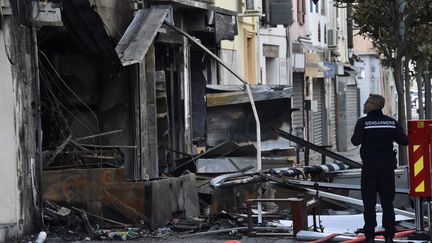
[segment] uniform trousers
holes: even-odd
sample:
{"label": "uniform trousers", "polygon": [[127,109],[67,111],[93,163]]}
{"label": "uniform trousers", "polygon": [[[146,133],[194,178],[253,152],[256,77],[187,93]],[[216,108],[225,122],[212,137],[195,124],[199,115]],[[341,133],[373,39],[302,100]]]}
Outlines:
{"label": "uniform trousers", "polygon": [[374,238],[375,234],[375,227],[377,226],[376,213],[377,193],[379,196],[383,212],[382,225],[385,230],[385,236],[393,238],[395,233],[395,216],[393,204],[395,193],[395,176],[393,164],[388,162],[389,166],[381,166],[365,165],[364,163],[361,173],[361,193],[364,206],[364,210],[363,214],[365,223],[363,228],[367,238]]}

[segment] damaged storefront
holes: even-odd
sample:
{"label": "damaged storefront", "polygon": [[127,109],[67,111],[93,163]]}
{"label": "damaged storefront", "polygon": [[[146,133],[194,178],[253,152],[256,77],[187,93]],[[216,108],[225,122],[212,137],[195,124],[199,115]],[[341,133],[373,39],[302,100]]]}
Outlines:
{"label": "damaged storefront", "polygon": [[[203,111],[204,96],[205,79],[196,74],[207,68],[204,53],[191,48],[187,39],[163,25],[164,21],[179,23],[213,49],[221,39],[233,37],[235,33],[231,18],[226,12],[220,13],[209,5],[196,1],[197,7],[173,2],[169,5],[162,5],[157,1],[151,2],[151,8],[138,9],[145,6],[113,3],[98,3],[93,6],[87,1],[69,1],[50,5],[53,11],[60,11],[61,18],[51,24],[60,26],[49,26],[46,18],[39,17],[42,26],[38,31],[42,87],[44,144],[46,160],[46,167],[102,163],[125,168],[127,177],[136,179],[157,178],[159,174],[172,169],[174,159],[178,158],[180,153],[190,153],[193,137],[199,139],[205,136],[202,126],[197,119],[198,129],[192,129],[192,119],[196,120],[193,111]],[[199,22],[213,16],[217,18],[213,23]],[[66,147],[73,143],[76,151],[64,152]],[[112,14],[120,16],[115,22],[109,20]],[[229,17],[230,21],[220,20]],[[189,17],[195,15],[195,21]]]}
{"label": "damaged storefront", "polygon": [[[318,112],[325,112],[326,104],[322,77],[297,73],[294,78],[301,81],[294,86],[252,86],[229,69],[240,80],[239,85],[226,86],[210,85],[217,82],[219,68],[226,67],[216,55],[221,40],[233,39],[236,34],[236,13],[215,7],[211,0],[202,1],[184,0],[122,1],[58,0],[54,1],[17,1],[5,6],[1,0],[2,28],[0,32],[5,45],[0,45],[2,76],[6,82],[0,98],[4,115],[0,119],[5,128],[0,140],[5,152],[1,154],[8,163],[1,175],[3,185],[8,188],[0,202],[0,241],[43,229],[39,236],[49,236],[61,240],[123,240],[150,237],[164,239],[175,231],[182,237],[219,233],[239,237],[239,233],[251,236],[301,236],[304,230],[324,231],[319,216],[334,212],[323,208],[347,210],[351,207],[359,213],[362,206],[360,201],[338,194],[348,195],[348,191],[359,191],[358,183],[332,184],[349,169],[358,171],[359,163],[323,148],[327,135],[322,135],[321,142],[314,143],[319,136],[318,126],[325,127],[326,117]],[[300,165],[293,143],[306,147],[332,162],[324,165]],[[303,125],[309,125],[305,141],[291,134],[303,134]],[[310,114],[306,120],[293,112]],[[399,214],[412,217],[409,213],[399,210]],[[397,193],[406,194],[406,190],[397,188]],[[302,82],[305,76],[311,77],[307,83]],[[302,103],[308,97],[312,103]],[[322,103],[311,105],[321,99]]]}
{"label": "damaged storefront", "polygon": [[[207,134],[205,121],[206,107],[205,102],[206,84],[217,70],[203,50],[194,47],[182,33],[189,33],[199,39],[201,44],[216,52],[220,40],[231,39],[236,35],[235,13],[213,6],[212,2],[190,1],[153,1],[123,4],[118,1],[99,1],[75,0],[71,1],[35,2],[33,14],[37,28],[38,61],[40,82],[42,153],[43,172],[41,176],[41,186],[42,202],[54,204],[67,204],[87,211],[88,215],[96,215],[102,222],[114,218],[125,224],[140,222],[151,228],[157,228],[168,223],[174,215],[185,217],[197,217],[199,212],[197,193],[194,174],[183,174],[173,178],[170,174],[177,165],[175,161],[187,155],[196,153],[196,147],[205,145]],[[172,204],[165,205],[166,198],[172,198]]]}
{"label": "damaged storefront", "polygon": [[[176,218],[193,218],[207,211],[212,215],[221,213],[224,209],[239,209],[238,201],[225,200],[231,189],[219,191],[195,186],[199,184],[213,185],[208,182],[217,175],[232,172],[242,172],[292,166],[295,154],[290,142],[278,136],[272,129],[291,130],[291,103],[292,89],[284,86],[264,86],[251,88],[243,84],[233,90],[209,86],[218,67],[211,61],[211,51],[216,52],[220,41],[233,38],[236,33],[235,14],[203,2],[193,1],[151,1],[144,4],[125,5],[78,0],[41,3],[36,14],[40,75],[43,166],[41,193],[45,211],[49,212],[45,222],[50,225],[61,225],[66,218],[78,215],[87,235],[104,238],[106,234],[93,228],[89,220],[122,226],[139,223],[151,229],[158,229]],[[261,186],[259,182],[243,190],[243,199],[254,197]],[[71,211],[63,215],[61,205],[67,205]],[[262,138],[257,138],[256,128],[262,128]],[[248,91],[257,105],[251,107]],[[262,122],[256,124],[255,108]],[[114,13],[120,16],[117,21],[110,20]],[[275,117],[273,109],[280,110]]]}

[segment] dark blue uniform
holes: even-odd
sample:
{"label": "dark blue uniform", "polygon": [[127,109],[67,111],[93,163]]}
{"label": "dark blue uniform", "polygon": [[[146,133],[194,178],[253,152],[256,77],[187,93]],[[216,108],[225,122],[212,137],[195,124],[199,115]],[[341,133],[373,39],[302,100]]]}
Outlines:
{"label": "dark blue uniform", "polygon": [[383,212],[383,226],[386,232],[386,236],[393,238],[395,231],[395,217],[393,203],[395,192],[395,177],[394,173],[395,163],[395,155],[393,151],[393,141],[401,145],[408,145],[408,138],[401,127],[396,120],[383,114],[381,110],[374,110],[358,120],[351,141],[356,146],[361,145],[360,153],[363,163],[361,175],[361,193],[364,206],[364,219],[365,223],[364,228],[365,233],[368,238],[374,238],[374,230],[377,225],[375,208],[376,204],[376,195],[379,194]]}

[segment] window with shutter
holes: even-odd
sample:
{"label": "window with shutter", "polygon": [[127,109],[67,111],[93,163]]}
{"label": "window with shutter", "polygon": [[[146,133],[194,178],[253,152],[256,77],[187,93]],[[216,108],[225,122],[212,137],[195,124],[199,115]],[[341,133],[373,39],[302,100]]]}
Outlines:
{"label": "window with shutter", "polygon": [[297,20],[300,25],[303,25],[305,22],[306,7],[305,0],[297,0]]}

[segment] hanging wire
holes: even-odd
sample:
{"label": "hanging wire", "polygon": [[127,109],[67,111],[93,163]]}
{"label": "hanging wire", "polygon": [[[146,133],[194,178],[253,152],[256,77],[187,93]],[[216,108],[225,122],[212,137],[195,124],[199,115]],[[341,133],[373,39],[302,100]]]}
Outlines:
{"label": "hanging wire", "polygon": [[[67,97],[67,93],[66,95],[61,88],[62,87],[59,87],[53,78],[50,74],[48,70],[44,67],[42,63],[40,63],[40,66],[44,72],[45,73],[42,73],[46,82],[45,84],[51,88],[51,90],[54,94],[56,93],[54,88],[48,80],[51,80],[52,82],[52,83],[56,84],[57,88],[59,89],[61,93]],[[85,123],[88,125],[85,125],[90,134],[93,134],[93,131],[98,129],[95,127],[94,127],[92,123],[86,119],[85,119]],[[76,119],[81,121],[79,122],[84,123],[84,121],[81,120],[78,117],[74,116],[75,120]],[[73,108],[77,110],[76,106],[74,106],[72,102],[68,102],[71,103]],[[71,112],[69,113],[74,113],[69,109],[67,108],[66,110]],[[62,100],[56,96],[57,100]],[[66,105],[63,106],[67,107]],[[59,103],[64,103],[62,102],[61,102]],[[91,126],[91,130],[90,128]]]}
{"label": "hanging wire", "polygon": [[55,30],[52,28],[51,28],[47,34],[45,34],[44,38],[39,40],[38,40],[37,44],[40,45],[44,43],[46,41],[51,38],[52,35]]}
{"label": "hanging wire", "polygon": [[[55,93],[45,79],[46,78],[42,78],[43,82],[44,80],[45,87],[56,103],[57,103],[68,113],[73,117],[84,127],[90,131],[92,130],[82,122],[79,118],[75,116],[73,112],[68,109],[59,99],[60,98],[56,97]],[[97,149],[94,149],[94,150],[97,155]]]}
{"label": "hanging wire", "polygon": [[48,92],[50,93],[52,97],[55,101],[57,103],[69,114],[73,117],[84,127],[91,132],[91,129],[82,121],[71,111],[68,109],[56,95],[51,86],[46,79],[42,73],[42,79]]}
{"label": "hanging wire", "polygon": [[97,127],[97,131],[98,133],[102,132],[100,130],[99,121],[97,116],[89,106],[73,91],[66,83],[61,77],[48,58],[45,54],[45,53],[40,50],[39,51],[45,59],[51,68],[55,73],[58,78],[63,84],[75,97],[81,103],[88,109],[95,119]]}
{"label": "hanging wire", "polygon": [[[43,63],[40,63],[40,67],[42,68],[45,73],[45,75],[49,76],[50,80],[53,80],[53,82],[59,91],[66,97],[67,97],[67,95],[64,91],[57,83],[53,77],[51,75],[48,70],[44,67]],[[84,118],[86,123],[93,129],[88,129],[91,135],[92,134],[93,136],[93,131],[98,130],[98,128],[93,126],[93,125],[90,121],[85,118]],[[77,109],[77,107],[73,102],[69,101],[69,102],[74,109]]]}
{"label": "hanging wire", "polygon": [[[42,80],[45,85],[45,87],[50,95],[51,95],[55,102],[59,104],[63,109],[75,119],[76,119],[78,123],[79,123],[85,128],[92,134],[92,129],[91,129],[79,118],[69,109],[64,105],[60,99],[55,94],[55,92],[48,80],[50,80],[45,76],[48,75],[51,77],[49,74],[48,70],[45,69],[42,63],[40,63],[40,67],[42,67],[42,71],[45,71],[40,73],[42,78]],[[93,125],[87,120],[86,120],[88,124]],[[97,154],[97,149],[95,149],[95,153]],[[96,128],[92,126],[93,129],[97,129]]]}

